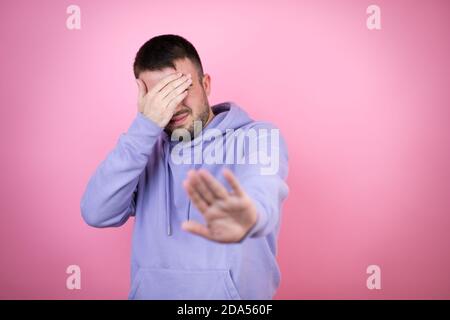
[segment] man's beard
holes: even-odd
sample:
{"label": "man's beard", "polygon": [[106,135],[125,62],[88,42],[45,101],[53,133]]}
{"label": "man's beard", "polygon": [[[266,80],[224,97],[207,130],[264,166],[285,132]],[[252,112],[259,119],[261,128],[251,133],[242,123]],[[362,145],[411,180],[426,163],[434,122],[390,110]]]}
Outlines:
{"label": "man's beard", "polygon": [[[192,119],[192,121],[189,126],[189,127],[186,128],[182,127],[177,128],[173,128],[169,125],[165,127],[164,131],[170,136],[172,135],[173,131],[177,130],[178,129],[183,129],[188,131],[191,137],[191,141],[192,140],[196,137],[193,135],[200,133],[200,130],[199,132],[195,132],[194,127],[195,122],[200,121],[201,121],[201,129],[203,130],[206,125],[208,121],[210,112],[210,108],[208,104],[206,104],[198,116]],[[184,111],[177,114],[180,114],[186,112],[188,112],[192,117],[192,110],[187,110],[189,111]]]}

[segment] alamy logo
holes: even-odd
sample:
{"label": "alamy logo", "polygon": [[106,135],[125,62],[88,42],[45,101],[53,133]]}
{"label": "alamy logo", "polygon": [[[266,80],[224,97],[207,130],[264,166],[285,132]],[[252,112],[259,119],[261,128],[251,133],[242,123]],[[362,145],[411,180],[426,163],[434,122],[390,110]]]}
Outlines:
{"label": "alamy logo", "polygon": [[256,165],[259,167],[261,175],[273,175],[277,173],[279,169],[280,137],[279,129],[274,128],[270,129],[265,128],[229,129],[224,132],[214,128],[202,130],[202,125],[201,121],[194,121],[194,135],[195,139],[191,140],[191,133],[186,129],[182,128],[174,130],[171,136],[171,141],[180,141],[172,149],[170,157],[173,163],[178,164],[217,164]]}
{"label": "alamy logo", "polygon": [[366,270],[366,273],[370,275],[367,279],[366,284],[366,285],[369,290],[373,290],[375,289],[380,290],[381,288],[381,270],[379,266],[377,265],[369,265]]}
{"label": "alamy logo", "polygon": [[66,10],[66,13],[71,15],[67,17],[66,24],[67,29],[72,30],[80,30],[81,28],[81,10],[79,6],[75,5],[69,5]]}
{"label": "alamy logo", "polygon": [[381,10],[379,6],[375,5],[371,5],[367,7],[366,12],[367,14],[371,14],[369,15],[366,21],[366,25],[369,30],[381,30]]}
{"label": "alamy logo", "polygon": [[66,288],[69,290],[80,290],[81,288],[81,268],[77,265],[69,265],[66,270],[66,273],[70,275],[66,278]]}

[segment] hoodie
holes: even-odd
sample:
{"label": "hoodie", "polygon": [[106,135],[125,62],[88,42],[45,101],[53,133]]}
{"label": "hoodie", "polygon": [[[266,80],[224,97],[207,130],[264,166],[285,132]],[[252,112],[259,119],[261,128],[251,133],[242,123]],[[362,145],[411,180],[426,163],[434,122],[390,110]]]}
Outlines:
{"label": "hoodie", "polygon": [[[282,204],[288,193],[286,181],[288,170],[288,157],[285,141],[272,123],[252,120],[245,111],[232,102],[225,102],[211,107],[215,116],[197,137],[191,141],[174,141],[154,122],[138,112],[127,132],[121,135],[115,147],[100,164],[90,179],[81,200],[82,217],[88,225],[100,228],[122,226],[132,215],[135,219],[132,242],[130,299],[271,299],[279,285],[280,273],[276,260],[277,240],[280,224]],[[203,215],[191,202],[182,185],[190,169],[205,168],[229,190],[222,173],[224,167],[229,168],[236,176],[244,190],[254,202],[258,215],[256,223],[241,242],[229,244],[214,242],[181,230],[182,221],[193,220],[204,223]],[[276,170],[263,171],[274,158],[277,163]]]}

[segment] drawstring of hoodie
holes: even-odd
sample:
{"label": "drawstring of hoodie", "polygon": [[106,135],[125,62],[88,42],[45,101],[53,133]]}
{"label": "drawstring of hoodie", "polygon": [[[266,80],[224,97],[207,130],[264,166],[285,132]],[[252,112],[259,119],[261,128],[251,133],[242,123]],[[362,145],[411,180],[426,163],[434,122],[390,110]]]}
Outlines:
{"label": "drawstring of hoodie", "polygon": [[[165,187],[165,217],[167,236],[171,236],[172,234],[171,218],[170,207],[170,192],[171,172],[169,159],[170,153],[169,149],[170,147],[170,142],[169,144],[168,139],[165,135],[162,142],[163,144],[164,160],[163,158],[164,164],[164,171]],[[189,198],[187,211],[186,218],[189,222],[192,202]],[[194,164],[194,170],[198,170],[202,164]]]}
{"label": "drawstring of hoodie", "polygon": [[[190,219],[190,215],[192,202],[189,198],[188,203],[189,201],[188,205],[187,218],[188,222]],[[198,170],[200,166],[200,164],[194,164],[194,170]]]}
{"label": "drawstring of hoodie", "polygon": [[166,222],[166,226],[167,236],[171,236],[172,232],[171,227],[170,206],[170,202],[169,204],[170,198],[169,199],[170,191],[170,177],[169,158],[168,160],[169,154],[169,144],[165,138],[166,141],[163,142],[164,146],[163,147],[164,153],[163,158],[164,164],[165,192],[165,212],[166,216],[165,218]]}
{"label": "drawstring of hoodie", "polygon": [[170,193],[170,172],[169,163],[170,162],[166,161],[166,173],[167,175],[165,192],[166,206],[166,216],[167,232],[168,236],[171,236],[172,231],[171,228],[171,222],[169,197]]}

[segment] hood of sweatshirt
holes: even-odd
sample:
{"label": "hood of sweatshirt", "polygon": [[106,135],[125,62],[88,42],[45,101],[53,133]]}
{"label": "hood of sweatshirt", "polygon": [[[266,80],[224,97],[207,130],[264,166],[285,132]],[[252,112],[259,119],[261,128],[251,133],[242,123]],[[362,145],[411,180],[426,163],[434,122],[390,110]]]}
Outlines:
{"label": "hood of sweatshirt", "polygon": [[[170,196],[173,189],[171,175],[174,165],[169,159],[172,148],[181,142],[183,148],[187,148],[191,149],[197,147],[201,144],[202,152],[210,143],[214,143],[215,139],[213,137],[217,137],[219,130],[224,138],[227,130],[231,129],[236,130],[252,123],[253,121],[245,111],[233,102],[225,102],[212,106],[211,108],[215,116],[201,132],[201,133],[191,141],[172,141],[169,135],[163,131],[161,135],[161,140],[163,152],[162,156],[164,164],[165,203],[166,225],[167,235],[171,236],[172,232],[172,228],[170,204]],[[186,220],[190,220],[191,202],[190,200],[185,213]],[[202,167],[202,162],[198,163],[193,162],[190,169],[198,169]]]}

